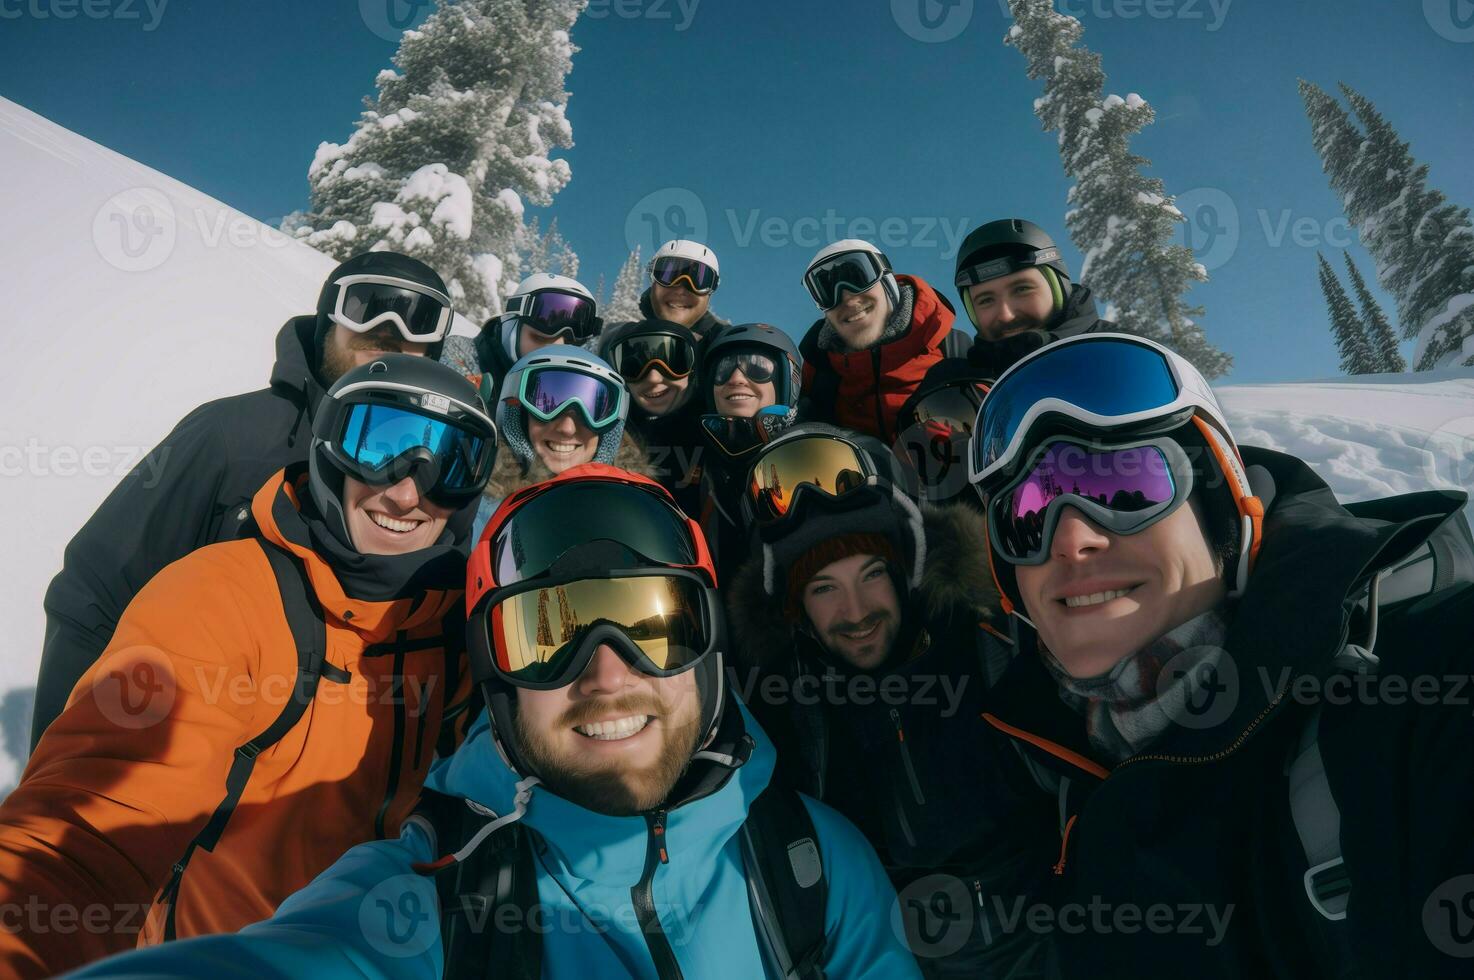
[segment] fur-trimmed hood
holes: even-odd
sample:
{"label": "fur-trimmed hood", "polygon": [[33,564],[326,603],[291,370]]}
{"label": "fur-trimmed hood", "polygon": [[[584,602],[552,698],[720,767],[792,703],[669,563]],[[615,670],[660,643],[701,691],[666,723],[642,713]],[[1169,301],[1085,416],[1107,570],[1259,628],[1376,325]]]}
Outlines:
{"label": "fur-trimmed hood", "polygon": [[[926,555],[920,585],[912,599],[908,613],[921,616],[924,623],[935,623],[966,612],[980,619],[1002,620],[1000,599],[989,567],[985,520],[975,511],[963,505],[937,506],[921,505],[926,546]],[[763,560],[760,552],[740,568],[724,588],[733,661],[738,668],[771,666],[778,658],[792,653],[793,628],[784,615],[785,596],[767,596],[763,582]]]}
{"label": "fur-trimmed hood", "polygon": [[[552,479],[554,474],[535,452],[529,464],[514,453],[505,449],[499,453],[491,476],[483,493],[484,498],[499,502],[522,488]],[[644,451],[636,440],[628,433],[623,436],[612,465],[621,469],[654,479],[655,473]]]}

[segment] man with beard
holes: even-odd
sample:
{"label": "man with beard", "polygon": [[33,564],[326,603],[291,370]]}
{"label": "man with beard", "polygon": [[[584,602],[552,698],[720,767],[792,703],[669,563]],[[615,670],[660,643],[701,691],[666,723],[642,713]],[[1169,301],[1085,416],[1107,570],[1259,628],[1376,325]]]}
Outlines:
{"label": "man with beard", "polygon": [[806,419],[836,424],[892,443],[897,435],[897,413],[931,367],[946,357],[961,357],[968,347],[965,336],[953,331],[954,313],[949,303],[920,277],[894,274],[887,257],[872,244],[854,238],[825,245],[809,263],[803,282],[822,314],[799,343],[803,364],[801,415]]}
{"label": "man with beard", "polygon": [[[431,774],[426,802],[398,839],[359,845],[269,920],[241,931],[131,954],[100,965],[84,976],[200,976],[248,970],[253,976],[446,976],[732,978],[774,977],[911,978],[917,966],[890,924],[895,896],[872,852],[852,826],[824,805],[769,786],[775,761],[772,743],[723,684],[723,620],[711,564],[699,529],[655,482],[611,467],[591,463],[514,494],[500,508],[474,551],[466,576],[473,664],[488,706],[462,747]],[[802,825],[798,836],[775,831]]]}
{"label": "man with beard", "polygon": [[751,466],[744,505],[762,549],[737,575],[726,596],[735,634],[736,685],[779,747],[780,776],[852,819],[881,855],[908,913],[913,950],[928,977],[1040,977],[1040,944],[1024,930],[1005,937],[994,901],[1036,894],[1053,853],[1051,799],[1039,792],[1016,753],[980,717],[985,694],[1009,662],[1012,647],[991,624],[1002,619],[984,552],[975,546],[983,524],[975,509],[957,506],[921,509],[892,482],[894,459],[878,441],[819,424],[801,422],[765,446]]}
{"label": "man with beard", "polygon": [[277,359],[267,388],[210,402],[189,413],[113,491],[66,547],[63,567],[45,594],[47,625],[37,685],[31,735],[32,748],[63,707],[76,682],[106,648],[124,608],[143,585],[165,566],[202,546],[243,536],[249,521],[251,500],[267,478],[288,464],[307,460],[311,415],[326,390],[348,370],[392,352],[438,357],[453,316],[443,280],[424,263],[393,252],[370,252],[346,260],[331,273],[321,290],[316,313],[289,319],[276,337]]}
{"label": "man with beard", "polygon": [[1058,247],[1048,232],[1027,220],[1012,218],[993,221],[974,229],[964,240],[957,259],[955,282],[965,309],[978,334],[967,356],[986,378],[996,378],[1019,358],[1045,344],[1082,333],[1114,329],[1114,324],[1100,319],[1088,285],[1072,283]]}

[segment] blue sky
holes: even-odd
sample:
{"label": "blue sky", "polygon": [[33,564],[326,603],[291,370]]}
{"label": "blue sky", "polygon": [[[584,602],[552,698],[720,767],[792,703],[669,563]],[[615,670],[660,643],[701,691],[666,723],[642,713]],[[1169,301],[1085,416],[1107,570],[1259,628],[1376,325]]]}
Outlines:
{"label": "blue sky", "polygon": [[[799,334],[817,314],[798,281],[805,263],[827,232],[882,240],[899,271],[918,273],[949,294],[956,236],[982,220],[1018,214],[1055,229],[1062,239],[1066,189],[1053,134],[1042,132],[1031,110],[1041,84],[1025,78],[1023,57],[1000,42],[1009,22],[997,0],[878,0],[787,3],[722,0],[597,0],[573,31],[580,50],[570,77],[573,181],[550,210],[581,257],[586,282],[616,272],[632,240],[701,232],[722,258],[724,279],[714,307],[726,317],[770,321]],[[1330,90],[1341,80],[1374,99],[1452,201],[1474,206],[1474,7],[1466,0],[1301,0],[1061,0],[1055,6],[1082,18],[1086,45],[1103,55],[1109,92],[1138,92],[1156,107],[1159,119],[1133,145],[1195,220],[1194,240],[1214,278],[1190,292],[1210,338],[1237,358],[1232,382],[1333,376],[1338,366],[1316,277],[1316,248],[1337,264],[1348,245],[1369,279],[1373,266],[1347,229],[1313,152],[1295,81],[1303,76]],[[0,0],[0,94],[266,221],[307,204],[306,169],[320,140],[345,141],[375,75],[393,56],[386,4],[407,15],[405,0],[254,0]]]}

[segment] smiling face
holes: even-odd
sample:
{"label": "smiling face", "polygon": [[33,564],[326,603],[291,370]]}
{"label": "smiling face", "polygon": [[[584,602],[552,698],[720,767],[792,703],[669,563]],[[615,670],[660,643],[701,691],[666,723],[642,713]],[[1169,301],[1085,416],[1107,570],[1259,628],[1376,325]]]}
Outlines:
{"label": "smiling face", "polygon": [[571,406],[547,423],[527,414],[526,425],[529,440],[540,460],[556,475],[574,466],[592,461],[597,451],[599,436],[586,425],[581,411],[575,406]]}
{"label": "smiling face", "polygon": [[595,812],[620,816],[644,812],[664,802],[689,762],[699,740],[700,710],[694,669],[668,678],[653,678],[630,667],[610,646],[600,644],[581,676],[567,687],[550,691],[517,691],[516,739],[520,752],[543,782],[557,795]]}
{"label": "smiling face", "polygon": [[1040,565],[1014,568],[1023,604],[1043,643],[1071,676],[1082,678],[1097,677],[1171,630],[1221,603],[1227,591],[1220,567],[1204,533],[1195,500],[1142,531],[1126,536],[1099,529],[1074,507],[1064,507],[1055,530],[1048,560]]}
{"label": "smiling face", "polygon": [[453,510],[437,505],[422,497],[413,479],[408,477],[390,486],[375,487],[345,476],[342,501],[349,535],[356,550],[364,555],[390,555],[405,554],[432,546],[440,537]]}
{"label": "smiling face", "polygon": [[970,286],[969,295],[979,336],[992,343],[1026,331],[1043,330],[1054,311],[1053,295],[1041,271],[1035,267]]}
{"label": "smiling face", "polygon": [[325,385],[330,386],[344,374],[356,367],[370,363],[388,353],[401,353],[424,356],[429,345],[405,341],[395,324],[385,323],[364,333],[357,333],[334,323],[324,339],[320,377]]}
{"label": "smiling face", "polygon": [[673,286],[666,286],[654,281],[650,290],[651,305],[656,318],[674,322],[689,327],[695,324],[709,310],[711,294],[699,295],[691,291],[682,281]]}
{"label": "smiling face", "polygon": [[835,561],[824,567],[804,587],[802,593],[803,610],[821,644],[831,653],[858,670],[871,670],[881,665],[888,657],[900,628],[901,614],[899,599],[884,557],[862,554]]}
{"label": "smiling face", "polygon": [[691,374],[681,378],[672,378],[662,373],[658,367],[653,367],[638,380],[629,385],[630,394],[637,405],[651,415],[664,416],[676,410],[683,402],[691,381]]}
{"label": "smiling face", "polygon": [[748,379],[739,366],[725,381],[713,387],[714,402],[717,413],[726,417],[752,417],[762,408],[776,405],[776,381],[756,382]]}
{"label": "smiling face", "polygon": [[825,318],[833,326],[848,349],[853,352],[865,349],[876,343],[880,338],[890,313],[890,303],[885,293],[883,281],[878,281],[869,288],[859,293],[853,293],[847,290],[841,290],[842,300],[838,306],[825,312]]}

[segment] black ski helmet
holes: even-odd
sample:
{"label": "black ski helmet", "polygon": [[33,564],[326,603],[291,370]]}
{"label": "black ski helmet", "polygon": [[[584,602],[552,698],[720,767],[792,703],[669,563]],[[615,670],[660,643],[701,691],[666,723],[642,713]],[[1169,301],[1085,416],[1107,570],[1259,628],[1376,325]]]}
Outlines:
{"label": "black ski helmet", "polygon": [[[452,420],[461,419],[496,436],[495,425],[476,387],[455,369],[425,357],[405,354],[389,354],[345,373],[326,393],[314,413],[314,422],[320,425],[330,403],[349,392],[354,400],[430,408]],[[325,438],[315,430],[309,454],[309,490],[317,509],[330,530],[343,543],[352,546],[342,502],[345,472],[325,446]],[[467,537],[480,497],[479,492],[457,508],[457,516],[466,515],[465,528],[452,521],[457,540]]]}
{"label": "black ski helmet", "polygon": [[[428,265],[407,255],[390,251],[371,251],[354,256],[339,264],[326,279],[320,292],[316,310],[316,366],[320,366],[326,337],[333,325],[330,317],[336,306],[340,279],[356,275],[379,275],[407,280],[436,290],[448,296],[449,290],[441,277]],[[429,344],[425,356],[431,360],[439,360],[444,341]]]}
{"label": "black ski helmet", "polygon": [[958,253],[954,282],[970,320],[976,325],[970,297],[970,286],[1029,268],[1039,268],[1051,288],[1055,313],[1063,309],[1069,273],[1056,242],[1043,228],[1024,219],[1008,218],[989,222],[975,229],[966,236]]}
{"label": "black ski helmet", "polygon": [[715,411],[712,378],[713,366],[723,353],[739,347],[755,347],[777,352],[786,360],[787,370],[781,372],[781,381],[775,386],[776,404],[788,406],[795,411],[801,386],[802,359],[797,345],[787,333],[767,322],[722,325],[707,337],[702,355],[702,369],[699,376],[704,380],[706,406],[709,411]]}

